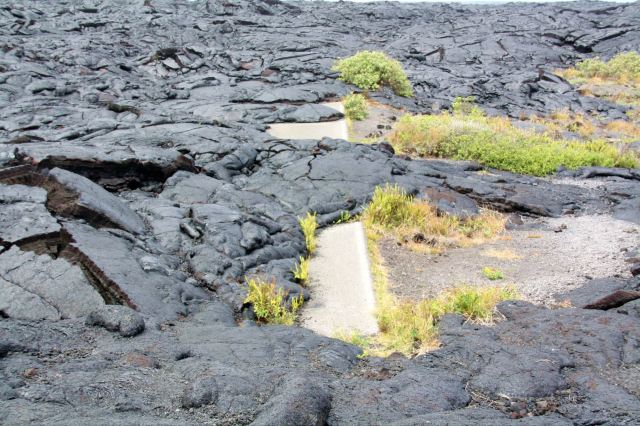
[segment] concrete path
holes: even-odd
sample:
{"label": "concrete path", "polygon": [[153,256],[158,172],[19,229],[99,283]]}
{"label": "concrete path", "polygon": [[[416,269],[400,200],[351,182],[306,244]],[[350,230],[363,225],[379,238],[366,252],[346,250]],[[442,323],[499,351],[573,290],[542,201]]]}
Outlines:
{"label": "concrete path", "polygon": [[[282,139],[290,139],[294,140],[305,139],[321,139],[325,137],[348,140],[348,133],[347,124],[345,118],[340,120],[316,123],[281,123],[271,124],[267,132],[273,136]],[[324,105],[344,113],[344,109],[341,102],[322,103]]]}
{"label": "concrete path", "polygon": [[363,334],[374,334],[379,331],[374,315],[375,301],[363,227],[360,221],[333,226],[321,232],[318,237],[318,248],[311,260],[309,273],[310,277],[309,287],[312,295],[311,300],[305,305],[301,314],[301,322],[303,326],[326,336],[334,336],[337,331],[353,331]]}

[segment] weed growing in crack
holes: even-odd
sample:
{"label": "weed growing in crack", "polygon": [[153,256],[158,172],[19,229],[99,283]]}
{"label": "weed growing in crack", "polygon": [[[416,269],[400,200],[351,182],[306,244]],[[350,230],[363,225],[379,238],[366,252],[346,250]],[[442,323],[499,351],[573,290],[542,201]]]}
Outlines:
{"label": "weed growing in crack", "polygon": [[299,219],[299,223],[303,232],[305,239],[305,243],[307,251],[309,255],[313,254],[315,252],[317,243],[316,239],[317,221],[317,217],[316,213],[307,212],[305,216]]}
{"label": "weed growing in crack", "polygon": [[307,285],[309,278],[309,265],[310,259],[300,256],[298,261],[292,270],[295,280],[300,284],[304,286]]}
{"label": "weed growing in crack", "polygon": [[251,304],[258,322],[265,323],[288,325],[294,325],[298,310],[302,307],[304,300],[302,295],[291,298],[288,302],[286,292],[276,286],[275,282],[267,282],[260,279],[251,278],[246,280],[248,287],[248,292],[244,302]]}
{"label": "weed growing in crack", "polygon": [[346,223],[352,220],[353,218],[350,212],[348,211],[342,211],[338,219],[335,223],[336,224]]}

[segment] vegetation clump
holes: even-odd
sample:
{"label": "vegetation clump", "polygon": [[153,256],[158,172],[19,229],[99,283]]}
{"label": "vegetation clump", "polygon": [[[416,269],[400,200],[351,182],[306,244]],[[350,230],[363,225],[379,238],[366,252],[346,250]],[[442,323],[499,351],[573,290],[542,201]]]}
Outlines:
{"label": "vegetation clump", "polygon": [[364,119],[368,116],[367,105],[366,99],[364,95],[360,94],[353,94],[348,95],[343,99],[343,103],[345,111],[345,116],[349,119],[358,121]]}
{"label": "vegetation clump", "polygon": [[488,279],[493,281],[496,280],[500,280],[504,278],[504,276],[503,272],[497,269],[490,267],[483,267],[482,272],[483,276]]}
{"label": "vegetation clump", "polygon": [[389,231],[401,238],[419,233],[437,251],[438,247],[456,245],[460,246],[471,245],[484,239],[493,237],[504,229],[505,220],[502,216],[494,212],[486,210],[476,217],[463,219],[450,215],[439,215],[434,207],[424,200],[417,200],[410,196],[401,187],[388,185],[384,187],[377,187],[368,206],[364,210],[362,216],[365,225],[374,231]]}
{"label": "vegetation clump", "polygon": [[305,258],[300,256],[298,261],[292,270],[295,280],[303,286],[307,284],[309,279],[309,262],[310,262],[309,258]]}
{"label": "vegetation clump", "polygon": [[631,151],[602,139],[594,139],[582,141],[560,139],[546,132],[541,133],[517,127],[507,118],[493,117],[486,117],[480,108],[471,106],[468,99],[454,102],[454,112],[419,116],[405,115],[399,120],[390,136],[390,140],[396,152],[410,155],[439,157],[463,160],[474,160],[489,167],[524,174],[543,176],[554,173],[561,167],[573,169],[585,166],[597,166],[635,168],[640,164],[638,157]]}
{"label": "vegetation clump", "polygon": [[381,341],[388,351],[396,351],[407,353],[423,352],[438,347],[438,322],[445,314],[452,313],[462,314],[467,320],[483,323],[489,323],[493,321],[495,306],[502,301],[517,298],[517,292],[511,287],[489,286],[491,287],[459,286],[443,293],[438,297],[417,302],[400,302],[382,311],[379,316],[379,324],[381,332]]}
{"label": "vegetation clump", "polygon": [[622,83],[635,81],[640,83],[640,53],[632,51],[617,54],[608,61],[603,61],[598,58],[593,58],[584,60],[578,63],[575,68],[561,71],[560,73],[569,80],[597,78],[607,80],[613,80]]}
{"label": "vegetation clump", "polygon": [[258,322],[264,323],[288,325],[293,325],[295,321],[298,311],[302,306],[304,300],[302,295],[298,297],[293,297],[287,303],[287,295],[285,291],[277,287],[275,282],[266,282],[260,279],[247,279],[248,292],[244,302],[251,304]]}
{"label": "vegetation clump", "polygon": [[376,51],[361,51],[350,57],[337,61],[333,69],[341,74],[340,79],[346,82],[354,85],[365,91],[377,90],[381,86],[388,86],[399,96],[409,97],[413,95],[413,90],[400,62],[391,58],[382,52]]}
{"label": "vegetation clump", "polygon": [[315,252],[317,243],[316,239],[317,221],[317,217],[315,213],[306,212],[308,213],[305,216],[299,219],[299,223],[303,232],[305,240],[306,249],[309,254],[313,254]]}

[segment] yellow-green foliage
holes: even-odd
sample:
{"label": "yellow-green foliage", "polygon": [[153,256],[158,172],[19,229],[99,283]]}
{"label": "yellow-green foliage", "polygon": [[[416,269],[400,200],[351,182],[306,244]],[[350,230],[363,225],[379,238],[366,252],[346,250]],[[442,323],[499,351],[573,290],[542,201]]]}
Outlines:
{"label": "yellow-green foliage", "polygon": [[576,72],[571,76],[575,77],[590,78],[595,77],[605,79],[614,79],[619,81],[640,80],[640,55],[636,52],[632,51],[630,52],[620,53],[616,55],[608,61],[603,61],[598,58],[589,59],[579,62],[576,66]]}
{"label": "yellow-green foliage", "polygon": [[464,220],[448,215],[439,215],[435,209],[426,201],[416,200],[410,196],[400,187],[388,185],[384,187],[376,187],[371,201],[362,214],[363,222],[370,228],[393,232],[400,236],[407,234],[423,233],[426,238],[434,239],[437,244],[438,239],[446,240],[450,246],[453,241],[459,245],[467,245],[472,243],[476,240],[493,237],[504,229],[505,222],[503,217],[495,212],[485,211],[476,217]]}
{"label": "yellow-green foliage", "polygon": [[364,219],[372,224],[378,225],[388,230],[394,229],[403,226],[419,226],[423,216],[417,205],[413,203],[413,197],[407,194],[401,187],[388,185],[387,186],[375,188],[371,201],[364,211],[363,214]]}
{"label": "yellow-green foliage", "polygon": [[380,340],[386,352],[398,351],[407,354],[426,351],[438,346],[438,333],[437,324],[441,317],[448,313],[459,313],[469,320],[484,323],[489,323],[493,321],[495,306],[502,301],[517,298],[517,292],[511,287],[502,287],[494,286],[488,287],[460,286],[453,289],[446,291],[436,298],[423,300],[416,303],[408,302],[401,302],[382,311],[379,316],[379,324],[381,332]]}
{"label": "yellow-green foliage", "polygon": [[584,142],[556,139],[546,133],[537,133],[515,127],[508,119],[486,117],[477,110],[467,114],[459,108],[454,114],[445,113],[434,115],[413,116],[409,115],[403,116],[396,125],[390,139],[396,152],[421,156],[431,156],[467,160],[474,160],[493,168],[526,174],[542,176],[554,173],[561,166],[572,169],[584,166],[623,167],[638,167],[639,161],[635,154],[605,141],[596,139]]}
{"label": "yellow-green foliage", "polygon": [[290,325],[294,324],[298,310],[300,309],[303,303],[303,296],[291,298],[290,304],[287,304],[287,294],[273,282],[268,282],[258,279],[247,279],[248,293],[244,303],[251,303],[255,314],[259,322],[266,323]]}
{"label": "yellow-green foliage", "polygon": [[303,232],[305,239],[306,248],[308,253],[311,254],[315,252],[317,242],[316,242],[317,218],[316,214],[314,213],[307,212],[306,216],[302,218],[299,218],[299,223]]}
{"label": "yellow-green foliage", "polygon": [[489,267],[483,267],[482,272],[483,276],[490,280],[499,280],[504,278],[504,275],[502,271]]}
{"label": "yellow-green foliage", "polygon": [[305,285],[308,283],[309,275],[309,259],[304,257],[300,256],[299,261],[294,267],[292,271],[294,277],[300,284]]}
{"label": "yellow-green foliage", "polygon": [[334,65],[333,69],[341,74],[340,78],[346,82],[350,83],[364,90],[376,90],[381,86],[387,86],[400,96],[409,97],[413,95],[413,91],[410,83],[400,63],[396,60],[392,59],[382,52],[376,51],[361,51],[350,57],[340,60]]}
{"label": "yellow-green foliage", "polygon": [[353,94],[353,93],[344,97],[343,102],[346,117],[353,120],[362,120],[368,116],[367,105],[366,98],[361,94]]}
{"label": "yellow-green foliage", "polygon": [[475,102],[476,98],[472,96],[466,97],[456,97],[452,103],[452,110],[454,114],[463,115],[479,116],[478,117],[484,116],[484,112],[481,108],[477,106]]}
{"label": "yellow-green foliage", "polygon": [[380,235],[367,227],[367,242],[376,299],[376,315],[380,331],[379,335],[366,337],[361,335],[344,333],[337,337],[362,347],[365,355],[385,356],[397,351],[409,355],[424,352],[438,347],[438,322],[445,313],[456,313],[464,315],[468,320],[489,324],[493,319],[494,307],[501,301],[519,298],[517,292],[511,287],[500,287],[496,286],[484,287],[460,286],[445,292],[438,297],[415,302],[399,301],[388,291],[388,278],[377,243]]}
{"label": "yellow-green foliage", "polygon": [[352,214],[348,211],[341,211],[340,215],[338,219],[335,223],[337,224],[346,223],[352,220],[354,218],[350,215]]}

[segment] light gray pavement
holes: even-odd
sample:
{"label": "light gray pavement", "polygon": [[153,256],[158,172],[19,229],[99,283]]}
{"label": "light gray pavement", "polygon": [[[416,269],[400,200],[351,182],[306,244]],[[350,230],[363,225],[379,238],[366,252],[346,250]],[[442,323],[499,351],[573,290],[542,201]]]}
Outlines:
{"label": "light gray pavement", "polygon": [[[348,133],[347,124],[345,119],[341,119],[335,121],[312,123],[283,123],[271,124],[267,132],[273,136],[282,139],[290,139],[294,140],[305,139],[321,139],[325,137],[348,140]],[[344,113],[344,108],[342,102],[330,102],[322,104]]]}
{"label": "light gray pavement", "polygon": [[378,333],[378,326],[374,315],[375,301],[363,227],[360,222],[352,222],[331,227],[321,232],[318,237],[318,246],[316,254],[311,259],[309,272],[310,278],[309,286],[312,298],[304,307],[301,314],[301,325],[325,336],[334,336],[337,331],[347,332],[351,331],[367,335]]}

